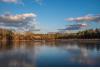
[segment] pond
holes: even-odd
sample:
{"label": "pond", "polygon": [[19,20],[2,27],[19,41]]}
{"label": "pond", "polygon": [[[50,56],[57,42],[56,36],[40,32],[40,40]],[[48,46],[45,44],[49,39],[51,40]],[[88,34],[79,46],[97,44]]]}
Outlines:
{"label": "pond", "polygon": [[87,41],[89,42],[71,41],[73,42],[67,41],[59,41],[47,42],[41,41],[37,42],[29,41],[17,41],[15,42],[9,41],[7,42],[0,42],[0,67],[85,67],[100,66],[100,42],[91,42]]}

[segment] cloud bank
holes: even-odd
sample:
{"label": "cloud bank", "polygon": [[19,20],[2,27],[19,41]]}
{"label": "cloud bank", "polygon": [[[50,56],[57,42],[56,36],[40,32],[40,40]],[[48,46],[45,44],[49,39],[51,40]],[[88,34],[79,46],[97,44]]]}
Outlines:
{"label": "cloud bank", "polygon": [[71,18],[67,18],[66,20],[71,22],[75,21],[76,22],[100,22],[100,15],[89,15],[91,16],[87,15],[86,16],[74,18],[73,17]]}
{"label": "cloud bank", "polygon": [[82,24],[76,24],[70,25],[65,29],[68,30],[78,30],[84,28],[88,26],[88,25],[84,23]]}
{"label": "cloud bank", "polygon": [[64,30],[78,30],[88,27],[88,25],[84,23],[82,24],[78,24],[68,25],[68,27]]}
{"label": "cloud bank", "polygon": [[8,14],[0,15],[0,28],[4,28],[13,30],[26,31],[34,31],[36,23],[37,23],[36,18],[36,14],[32,13],[26,13],[24,14],[20,14],[14,15]]}
{"label": "cloud bank", "polygon": [[78,30],[88,27],[88,24],[84,23],[80,24],[67,25],[65,29],[57,29],[62,31],[71,30]]}

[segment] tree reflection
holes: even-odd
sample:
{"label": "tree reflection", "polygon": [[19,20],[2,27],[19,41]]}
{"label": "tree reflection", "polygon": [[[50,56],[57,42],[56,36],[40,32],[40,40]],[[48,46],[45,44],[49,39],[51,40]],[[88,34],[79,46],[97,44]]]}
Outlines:
{"label": "tree reflection", "polygon": [[[68,60],[70,63],[74,63],[86,66],[90,65],[91,66],[95,65],[99,65],[100,59],[99,61],[100,57],[100,54],[99,56],[100,50],[100,43],[98,42],[86,42],[80,41],[82,42],[76,41],[51,41],[53,42],[49,41],[35,41],[37,42],[33,41],[0,41],[0,66],[34,66],[38,63],[36,61],[38,57],[37,55],[37,51],[39,55],[40,53],[40,60],[42,60],[41,57],[45,55],[47,55],[47,56],[48,57],[53,58],[57,56],[57,59],[62,58],[66,59],[66,63]],[[46,53],[41,54],[41,49]],[[53,56],[54,54],[54,57],[50,57],[52,55],[48,55],[49,54],[52,53]],[[64,53],[64,55],[62,55],[59,53],[63,52],[62,54]],[[60,60],[58,61],[62,61],[64,60]],[[59,57],[60,56],[62,57]]]}
{"label": "tree reflection", "polygon": [[35,52],[34,54],[34,44],[32,42],[18,41],[4,41],[0,42],[0,66],[5,66],[3,67],[12,66],[34,66],[35,61],[34,56]]}
{"label": "tree reflection", "polygon": [[11,41],[0,41],[0,50],[7,50],[12,48],[13,46],[13,42]]}

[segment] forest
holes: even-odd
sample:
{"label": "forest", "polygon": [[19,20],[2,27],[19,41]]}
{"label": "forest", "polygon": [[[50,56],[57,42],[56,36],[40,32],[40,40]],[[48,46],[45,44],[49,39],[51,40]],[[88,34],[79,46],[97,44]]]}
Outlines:
{"label": "forest", "polygon": [[91,29],[82,31],[80,31],[76,33],[52,33],[48,34],[50,33],[44,34],[36,34],[31,32],[27,32],[21,33],[13,31],[6,29],[0,29],[0,41],[13,41],[11,40],[16,41],[20,41],[25,40],[23,41],[32,40],[32,41],[39,40],[58,40],[63,39],[61,40],[66,39],[100,39],[100,29],[93,29],[95,30]]}

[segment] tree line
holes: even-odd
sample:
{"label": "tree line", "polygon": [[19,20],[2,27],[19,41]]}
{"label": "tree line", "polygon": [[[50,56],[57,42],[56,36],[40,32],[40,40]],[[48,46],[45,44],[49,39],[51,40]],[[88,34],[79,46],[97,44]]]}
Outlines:
{"label": "tree line", "polygon": [[26,32],[22,33],[16,32],[6,29],[0,29],[0,41],[7,41],[12,40],[10,41],[15,40],[13,41],[17,40],[15,41],[26,40],[34,40],[32,41],[37,40],[50,40],[65,39],[100,39],[100,29],[92,29],[76,32],[78,33],[52,33],[48,34],[50,33],[46,34],[35,34],[31,32]]}

